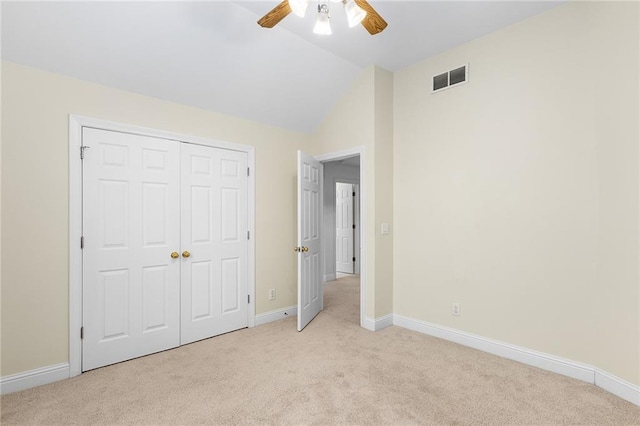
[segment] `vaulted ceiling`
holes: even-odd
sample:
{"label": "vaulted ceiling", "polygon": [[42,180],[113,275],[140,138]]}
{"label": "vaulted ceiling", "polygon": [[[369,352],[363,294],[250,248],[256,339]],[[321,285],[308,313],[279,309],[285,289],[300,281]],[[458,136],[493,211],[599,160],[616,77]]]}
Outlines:
{"label": "vaulted ceiling", "polygon": [[348,28],[341,4],[330,3],[333,35],[320,37],[312,32],[315,16],[313,2],[304,19],[291,14],[273,29],[262,28],[255,22],[277,4],[280,0],[258,1],[225,0],[221,1],[55,2],[2,2],[2,59],[125,90],[308,133],[316,128],[364,67],[375,64],[392,72],[556,6],[562,2],[532,1],[369,1],[372,5],[390,24],[382,34],[371,36],[362,27]]}

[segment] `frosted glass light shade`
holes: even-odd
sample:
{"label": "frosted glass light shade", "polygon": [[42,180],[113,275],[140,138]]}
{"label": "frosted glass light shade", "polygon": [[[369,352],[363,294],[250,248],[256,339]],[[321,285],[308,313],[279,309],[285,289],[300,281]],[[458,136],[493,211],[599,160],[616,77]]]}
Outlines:
{"label": "frosted glass light shade", "polygon": [[328,35],[332,34],[328,13],[320,12],[319,11],[317,20],[315,25],[313,31],[316,34],[324,35]]}
{"label": "frosted glass light shade", "polygon": [[289,5],[293,13],[297,15],[297,16],[304,17],[306,11],[309,3],[309,0],[288,0]]}
{"label": "frosted glass light shade", "polygon": [[349,27],[353,27],[361,23],[366,16],[366,12],[356,4],[355,0],[349,0],[344,6],[348,21]]}

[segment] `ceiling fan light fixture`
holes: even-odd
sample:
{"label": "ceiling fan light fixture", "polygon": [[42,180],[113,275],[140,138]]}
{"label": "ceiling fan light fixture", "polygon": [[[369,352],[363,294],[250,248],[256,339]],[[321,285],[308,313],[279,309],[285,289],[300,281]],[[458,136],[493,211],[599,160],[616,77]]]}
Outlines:
{"label": "ceiling fan light fixture", "polygon": [[[380,34],[388,25],[386,21],[381,17],[369,3],[368,0],[318,0],[318,15],[316,24],[314,28],[314,32],[320,34],[330,34],[332,33],[329,21],[329,3],[343,3],[348,20],[349,28],[360,24],[372,35]],[[256,22],[263,28],[272,28],[276,25],[291,13],[295,13],[303,18],[311,0],[281,0],[281,2]]]}
{"label": "ceiling fan light fixture", "polygon": [[366,12],[356,4],[355,0],[347,0],[344,6],[348,21],[349,27],[354,27],[361,23],[366,16]]}
{"label": "ceiling fan light fixture", "polygon": [[289,5],[293,13],[300,17],[304,17],[309,4],[309,0],[288,0]]}
{"label": "ceiling fan light fixture", "polygon": [[313,30],[314,34],[324,35],[328,35],[332,34],[329,17],[329,10],[327,4],[318,5],[318,15],[316,23]]}

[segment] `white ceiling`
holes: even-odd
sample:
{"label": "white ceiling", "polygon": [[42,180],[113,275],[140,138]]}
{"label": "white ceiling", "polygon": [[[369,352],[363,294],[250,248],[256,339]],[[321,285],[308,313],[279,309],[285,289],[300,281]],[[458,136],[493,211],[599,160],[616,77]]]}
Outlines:
{"label": "white ceiling", "polygon": [[414,64],[436,54],[556,6],[562,2],[532,1],[369,1],[390,25],[383,33],[371,37],[363,27],[348,29],[341,5],[330,3],[333,36],[319,36],[312,33],[314,16],[312,4],[304,19],[291,14],[272,30],[259,27],[256,21],[280,1],[219,0],[215,1],[61,2],[2,2],[2,59],[146,95],[308,133],[317,127],[364,67],[374,64],[392,71]]}

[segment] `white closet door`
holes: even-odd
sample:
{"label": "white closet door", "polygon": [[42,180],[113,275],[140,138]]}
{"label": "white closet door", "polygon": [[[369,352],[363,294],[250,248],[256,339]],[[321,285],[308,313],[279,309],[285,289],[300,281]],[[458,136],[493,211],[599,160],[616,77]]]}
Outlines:
{"label": "white closet door", "polygon": [[247,171],[247,153],[183,143],[181,147],[181,167],[182,171],[181,188],[181,265],[181,345],[248,326],[248,283],[247,262],[248,258]]}
{"label": "white closet door", "polygon": [[179,299],[180,295],[180,259],[172,259],[171,252],[179,250],[180,237],[179,204],[179,144],[175,141],[94,129],[84,128],[82,145],[87,146],[83,163],[83,231],[84,239],[83,262],[83,371],[178,346],[180,329]]}

